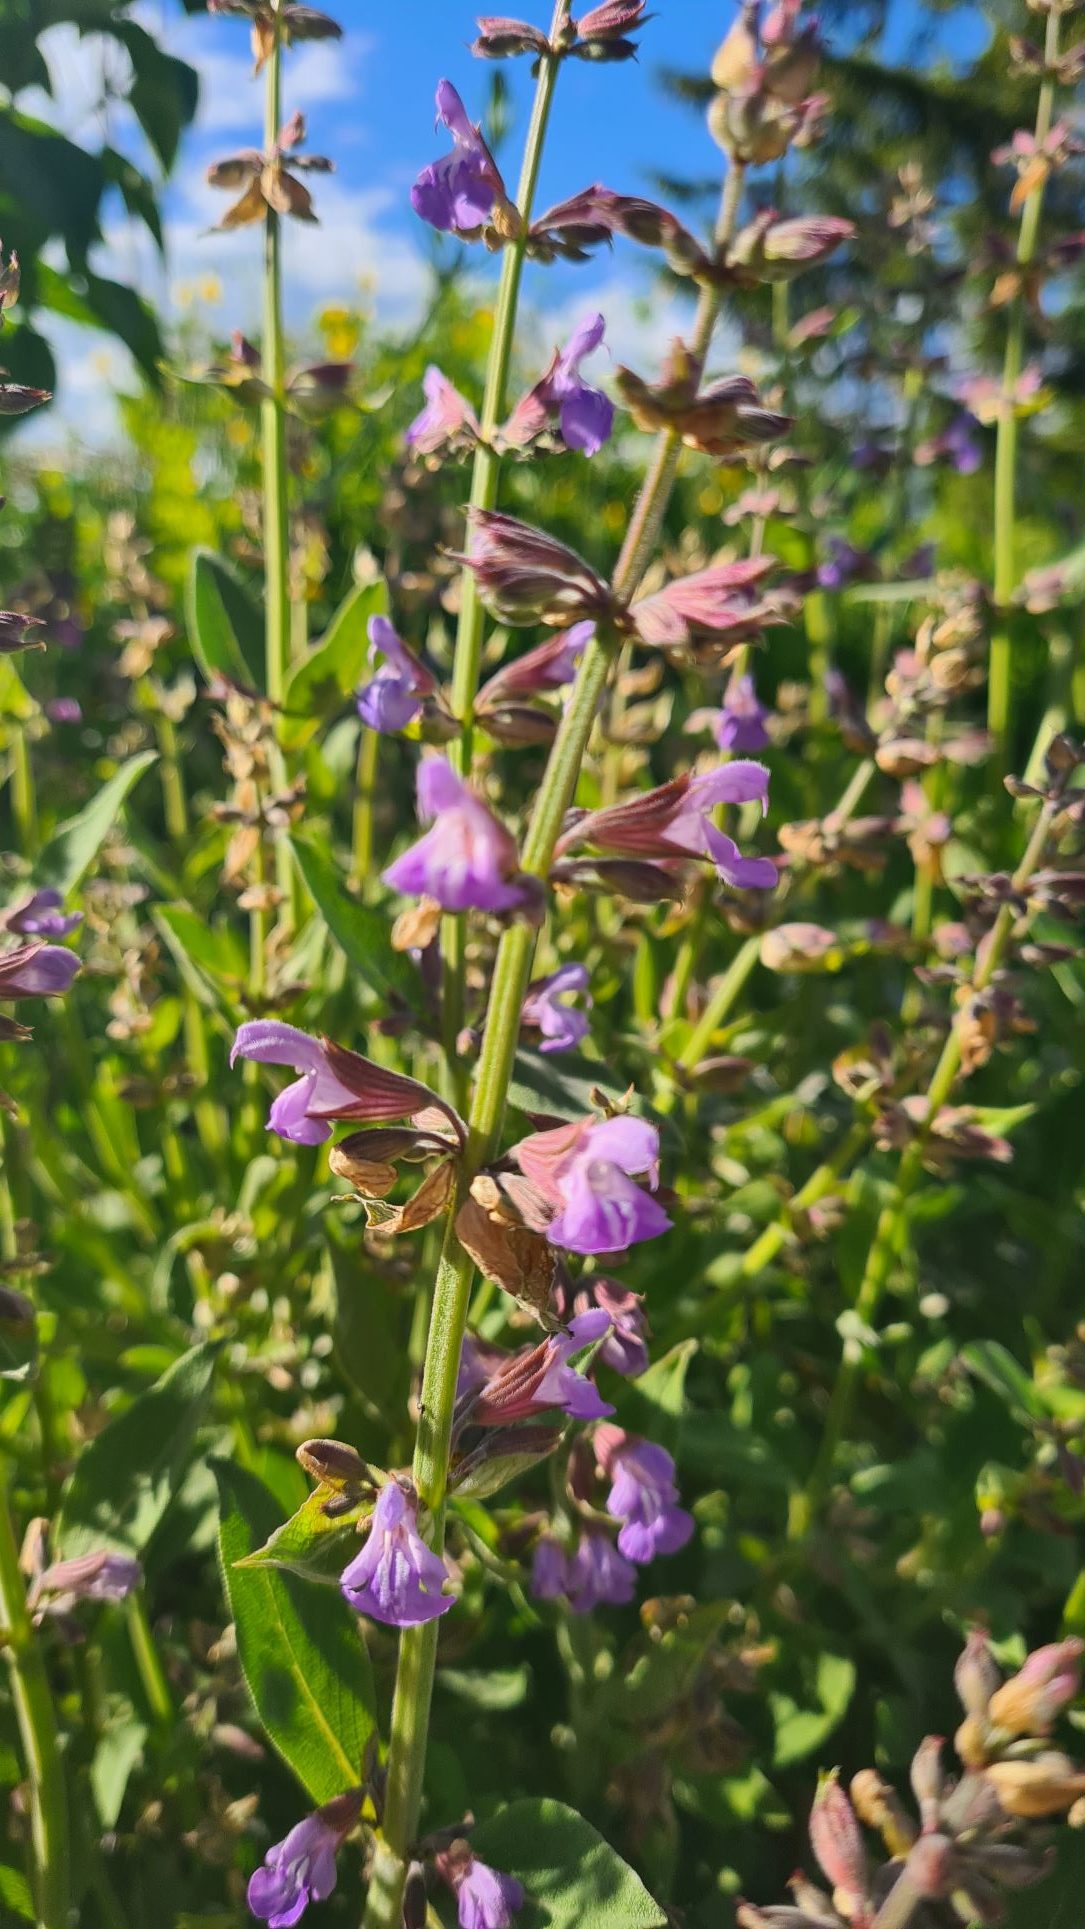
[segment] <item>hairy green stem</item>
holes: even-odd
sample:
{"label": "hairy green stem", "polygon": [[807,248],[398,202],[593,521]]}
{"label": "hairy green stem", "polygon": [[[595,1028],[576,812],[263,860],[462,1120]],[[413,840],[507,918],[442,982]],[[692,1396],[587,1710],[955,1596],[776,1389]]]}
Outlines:
{"label": "hairy green stem", "polygon": [[[506,929],[497,951],[482,1048],[468,1120],[468,1140],[457,1198],[448,1216],[431,1311],[413,1473],[419,1497],[431,1514],[430,1544],[442,1548],[455,1393],[475,1266],[455,1236],[455,1214],[471,1180],[497,1148],[519,1035],[520,1014],[535,952],[536,932],[522,922]],[[381,1838],[375,1854],[364,1929],[399,1929],[407,1856],[419,1822],[439,1624],[404,1629],[400,1640]],[[617,637],[597,633],[584,651],[548,760],[521,851],[524,872],[545,881],[565,814],[574,800],[581,765],[616,653]],[[678,464],[678,440],[665,431],[660,437],[612,579],[617,596],[629,600],[637,587],[662,524]],[[699,365],[703,365],[720,302],[716,291],[704,290],[699,303],[694,342]],[[736,218],[742,186],[741,169],[724,189],[718,235],[725,240]]]}
{"label": "hairy green stem", "polygon": [[4,1649],[26,1771],[29,1797],[33,1896],[38,1929],[69,1929],[70,1864],[67,1798],[58,1740],[58,1727],[40,1647],[29,1615],[6,1491],[0,1497],[0,1628],[5,1636]]}
{"label": "hairy green stem", "polygon": [[171,842],[184,847],[189,835],[188,808],[180,762],[176,728],[172,719],[159,709],[155,716],[155,728],[160,754],[160,774],[166,830]]}
{"label": "hairy green stem", "polygon": [[[493,510],[497,501],[501,464],[492,440],[505,411],[528,229],[533,210],[543,149],[561,56],[553,51],[541,57],[517,193],[520,233],[504,248],[480,421],[481,438],[474,455],[468,510]],[[472,569],[466,567],[461,572],[459,612],[451,688],[451,708],[460,725],[460,736],[450,749],[451,759],[462,775],[470,774],[474,743],[474,711],[479,682],[485,616]],[[442,1001],[444,1049],[448,1074],[457,1086],[462,1083],[456,1046],[464,1021],[466,923],[462,914],[444,917],[441,938],[443,968]],[[549,39],[555,48],[568,22],[571,0],[555,0]]]}
{"label": "hairy green stem", "polygon": [[[876,1320],[893,1266],[907,1239],[907,1204],[922,1174],[928,1132],[950,1096],[961,1066],[963,1024],[967,1014],[967,1004],[950,1030],[925,1094],[924,1127],[902,1153],[893,1190],[878,1218],[854,1308],[859,1323],[870,1328]],[[849,1423],[861,1367],[861,1351],[854,1342],[846,1344],[831,1399],[820,1448],[808,1486],[794,1501],[789,1529],[792,1540],[804,1537],[828,1488],[837,1452]],[[1003,960],[1017,921],[1013,905],[1005,902],[980,953],[971,981],[972,992],[981,993],[989,987]],[[1015,894],[1023,890],[1043,859],[1055,806],[1045,802],[1012,883]]]}
{"label": "hairy green stem", "polygon": [[39,835],[36,791],[28,741],[24,724],[16,721],[13,725],[11,776],[12,805],[20,850],[25,857],[33,857],[38,853]]}
{"label": "hairy green stem", "polygon": [[137,1592],[129,1597],[126,1607],[126,1616],[130,1643],[149,1708],[156,1726],[167,1729],[172,1725],[175,1715],[172,1695],[158,1653],[142,1592]]}
{"label": "hairy green stem", "polygon": [[[1009,626],[1009,607],[1016,585],[1016,514],[1018,425],[1016,391],[1024,364],[1027,303],[1024,284],[1026,273],[1035,256],[1044,196],[1045,178],[1042,174],[1022,203],[1016,253],[1019,282],[1011,304],[1003,366],[995,455],[993,599],[998,623],[989,646],[988,727],[996,745],[995,772],[996,782],[1004,765],[1005,744],[1009,730],[1012,682],[1012,638]],[[1038,149],[1051,129],[1054,107],[1055,81],[1051,69],[1059,53],[1061,12],[1055,6],[1048,11],[1045,38],[1045,74],[1037,102],[1035,141]]]}
{"label": "hairy green stem", "polygon": [[371,874],[373,851],[373,815],[379,765],[380,743],[379,733],[363,725],[360,734],[356,770],[356,781],[352,831],[352,881],[358,886],[363,886]]}
{"label": "hairy green stem", "polygon": [[[268,206],[264,226],[263,317],[262,376],[268,392],[261,405],[264,575],[265,579],[265,695],[277,712],[283,701],[291,651],[289,560],[289,519],[285,390],[285,341],[282,300],[282,216]],[[282,38],[278,24],[265,65],[264,149],[269,155],[276,148],[281,121]],[[296,905],[300,886],[285,839],[278,838],[275,851],[277,884],[286,906]],[[279,793],[287,789],[286,759],[273,734],[269,763],[272,789]],[[253,942],[266,942],[266,924],[262,917],[253,927]]]}

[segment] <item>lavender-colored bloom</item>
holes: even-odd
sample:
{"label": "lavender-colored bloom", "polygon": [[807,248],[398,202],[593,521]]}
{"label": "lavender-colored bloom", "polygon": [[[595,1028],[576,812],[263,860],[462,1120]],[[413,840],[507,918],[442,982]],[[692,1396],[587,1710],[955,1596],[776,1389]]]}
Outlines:
{"label": "lavender-colored bloom", "polygon": [[29,997],[61,995],[67,991],[80,968],[79,958],[69,949],[31,942],[0,956],[0,1000],[16,1000]]}
{"label": "lavender-colored bloom", "polygon": [[603,1400],[595,1384],[569,1364],[573,1356],[601,1340],[610,1331],[610,1314],[601,1308],[588,1308],[571,1320],[566,1329],[514,1355],[501,1355],[479,1383],[474,1362],[461,1360],[458,1393],[461,1397],[474,1391],[477,1396],[467,1409],[471,1425],[499,1426],[557,1409],[581,1421],[602,1420],[615,1410]]}
{"label": "lavender-colored bloom", "polygon": [[406,442],[420,454],[436,454],[465,438],[469,441],[476,439],[480,432],[477,416],[467,401],[437,366],[431,364],[425,371],[422,384],[427,404],[406,430]]}
{"label": "lavender-colored bloom", "polygon": [[51,937],[66,937],[83,922],[83,912],[64,914],[59,908],[63,901],[62,892],[53,888],[46,888],[36,892],[7,915],[4,921],[6,928],[21,935]]}
{"label": "lavender-colored bloom", "polygon": [[312,1111],[333,1112],[338,1106],[352,1107],[356,1096],[333,1074],[319,1040],[279,1020],[253,1020],[239,1026],[231,1052],[230,1063],[232,1067],[239,1057],[289,1067],[300,1076],[273,1101],[266,1126],[283,1139],[303,1145],[317,1145],[329,1139],[332,1129],[326,1118],[309,1116]]}
{"label": "lavender-colored bloom", "polygon": [[658,1555],[674,1553],[686,1544],[695,1530],[692,1516],[680,1506],[673,1459],[665,1449],[653,1443],[626,1435],[605,1457],[612,1484],[606,1505],[612,1517],[624,1523],[618,1537],[619,1552],[636,1564],[646,1564]]}
{"label": "lavender-colored bloom", "polygon": [[489,221],[497,199],[505,199],[505,189],[499,170],[478,128],[470,120],[460,95],[448,79],[439,81],[436,99],[438,121],[453,135],[452,151],[424,168],[410,191],[414,212],[439,231],[472,236]]}
{"label": "lavender-colored bloom", "polygon": [[383,1623],[401,1628],[430,1621],[447,1612],[455,1604],[452,1596],[442,1592],[448,1576],[444,1561],[424,1543],[417,1529],[417,1501],[412,1491],[393,1479],[378,1494],[365,1546],[341,1575],[341,1589],[350,1605],[358,1612]]}
{"label": "lavender-colored bloom", "polygon": [[458,1921],[461,1929],[510,1929],[514,1914],[524,1903],[524,1890],[516,1879],[491,1867],[472,1854],[466,1868],[456,1879]]}
{"label": "lavender-colored bloom", "polygon": [[564,348],[556,352],[546,373],[519,403],[506,428],[506,438],[515,445],[530,440],[555,416],[566,447],[594,456],[608,439],[613,429],[614,406],[603,392],[586,383],[580,373],[580,363],[603,343],[606,323],[601,313],[585,317]]}
{"label": "lavender-colored bloom", "polygon": [[282,1841],[269,1848],[262,1867],[253,1872],[248,1888],[248,1907],[254,1916],[269,1923],[269,1929],[292,1929],[311,1901],[324,1901],[335,1889],[337,1877],[336,1853],[357,1819],[360,1809],[360,1792],[353,1792],[335,1799],[301,1820]]}
{"label": "lavender-colored bloom", "polygon": [[46,701],[45,712],[50,721],[57,724],[79,724],[82,720],[82,710],[78,700],[72,697],[57,697]]}
{"label": "lavender-colored bloom", "polygon": [[531,1591],[537,1599],[558,1599],[566,1592],[568,1580],[568,1564],[564,1551],[556,1540],[546,1536],[537,1543],[533,1557],[531,1580]]}
{"label": "lavender-colored bloom", "polygon": [[716,743],[723,752],[744,754],[755,753],[765,747],[770,740],[764,723],[771,713],[758,699],[753,677],[747,673],[732,678],[713,727]]}
{"label": "lavender-colored bloom", "polygon": [[[583,964],[570,963],[529,985],[522,1010],[522,1023],[538,1029],[541,1034],[540,1053],[553,1053],[575,1048],[588,1033],[592,999],[588,989],[590,975]],[[578,1009],[569,1001],[579,994],[583,994],[584,1008]]]}
{"label": "lavender-colored bloom", "polygon": [[735,889],[772,889],[778,881],[778,874],[772,859],[744,857],[733,839],[717,828],[710,814],[718,805],[760,802],[763,816],[767,811],[769,771],[757,762],[735,760],[712,771],[691,778],[680,809],[667,828],[666,841],[674,848],[711,858],[721,879]]}
{"label": "lavender-colored bloom", "polygon": [[603,1276],[591,1275],[586,1278],[576,1298],[577,1311],[584,1312],[593,1303],[608,1314],[611,1326],[599,1352],[600,1360],[623,1377],[635,1378],[645,1371],[650,1361],[645,1337],[649,1329],[642,1296]]}
{"label": "lavender-colored bloom", "polygon": [[368,626],[369,645],[368,660],[371,666],[380,655],[385,659],[371,680],[358,690],[356,700],[359,715],[368,727],[382,734],[393,734],[405,728],[421,711],[423,697],[433,691],[434,680],[412,651],[406,646],[388,619],[380,615],[370,618]]}
{"label": "lavender-colored bloom", "polygon": [[79,1600],[92,1600],[116,1603],[125,1599],[142,1581],[141,1564],[133,1558],[106,1549],[52,1563],[38,1575],[28,1595],[28,1607],[39,1615],[66,1616]]}
{"label": "lavender-colored bloom", "polygon": [[613,1413],[614,1408],[604,1401],[593,1383],[568,1363],[572,1356],[597,1342],[609,1331],[610,1317],[602,1308],[589,1310],[575,1317],[565,1332],[553,1337],[546,1343],[550,1354],[550,1362],[534,1391],[531,1410],[562,1409],[572,1418],[585,1421],[602,1419]]}
{"label": "lavender-colored bloom", "polygon": [[446,911],[457,912],[473,909],[495,912],[513,910],[525,902],[527,889],[518,879],[518,853],[513,838],[482,801],[452,770],[445,759],[433,756],[420,762],[417,780],[418,816],[436,820],[430,830],[386,869],[382,880],[405,895],[433,897]]}
{"label": "lavender-colored bloom", "polygon": [[633,1598],[636,1586],[635,1567],[618,1549],[607,1533],[589,1528],[582,1536],[568,1563],[565,1589],[571,1610],[579,1615],[589,1613],[599,1605],[627,1605]]}
{"label": "lavender-colored bloom", "polygon": [[645,1175],[653,1191],[658,1182],[659,1132],[645,1120],[620,1115],[605,1120],[533,1134],[516,1148],[517,1162],[556,1210],[546,1235],[551,1244],[584,1254],[618,1252],[633,1244],[661,1235],[673,1222],[633,1175]]}
{"label": "lavender-colored bloom", "polygon": [[823,589],[838,590],[855,581],[866,580],[877,573],[869,551],[858,548],[841,538],[831,537],[828,544],[830,554],[828,559],[818,567],[816,574],[817,583]]}

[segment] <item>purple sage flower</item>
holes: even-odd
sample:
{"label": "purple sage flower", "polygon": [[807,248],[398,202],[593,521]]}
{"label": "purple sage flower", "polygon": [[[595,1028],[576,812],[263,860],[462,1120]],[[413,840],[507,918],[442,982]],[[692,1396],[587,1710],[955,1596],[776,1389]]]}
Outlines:
{"label": "purple sage flower", "polygon": [[761,751],[770,741],[765,722],[771,713],[758,699],[753,676],[743,673],[732,678],[713,724],[713,733],[720,751],[745,755]]}
{"label": "purple sage flower", "polygon": [[[571,962],[529,986],[520,1016],[523,1024],[537,1029],[541,1033],[540,1053],[560,1052],[575,1048],[587,1036],[592,999],[588,990],[589,974],[585,965]],[[577,1009],[570,1001],[579,994],[583,996],[583,1008]]]}
{"label": "purple sage flower", "polygon": [[675,1553],[688,1542],[694,1531],[693,1517],[680,1506],[673,1457],[661,1446],[623,1432],[619,1427],[603,1426],[593,1439],[599,1464],[612,1483],[606,1504],[608,1513],[623,1524],[617,1540],[621,1555],[641,1566],[659,1555]]}
{"label": "purple sage flower", "polygon": [[300,1821],[282,1841],[269,1848],[262,1865],[250,1878],[247,1899],[251,1914],[269,1924],[269,1929],[291,1929],[300,1919],[311,1901],[322,1901],[332,1894],[337,1882],[336,1855],[343,1840],[354,1825],[360,1812],[361,1794],[359,1790],[336,1798]]}
{"label": "purple sage flower", "polygon": [[644,1175],[653,1191],[658,1184],[659,1132],[645,1120],[621,1115],[604,1120],[587,1120],[530,1135],[513,1150],[523,1175],[530,1179],[554,1214],[545,1234],[550,1244],[585,1254],[616,1253],[633,1244],[660,1236],[673,1222],[633,1175]]}
{"label": "purple sage flower", "polygon": [[545,1536],[537,1542],[534,1552],[531,1579],[531,1592],[537,1599],[557,1599],[566,1593],[568,1578],[568,1563],[564,1551],[555,1539]]}
{"label": "purple sage flower", "polygon": [[432,828],[382,873],[384,882],[404,895],[433,897],[446,911],[457,912],[473,909],[492,912],[510,911],[524,904],[530,891],[519,877],[516,842],[485,804],[457,775],[443,757],[428,757],[419,764],[417,780],[418,813],[422,819],[435,819]]}
{"label": "purple sage flower", "polygon": [[359,715],[369,728],[383,734],[394,734],[402,730],[420,714],[425,696],[433,694],[436,688],[435,680],[413,652],[405,645],[387,617],[376,615],[368,623],[369,648],[368,659],[371,666],[380,655],[385,659],[370,681],[358,690],[356,700]]}
{"label": "purple sage flower", "polygon": [[20,935],[50,937],[66,937],[83,922],[83,912],[64,914],[59,908],[63,901],[62,892],[53,888],[46,888],[36,892],[11,910],[3,919],[6,928]]}
{"label": "purple sage flower", "polygon": [[596,454],[612,434],[615,409],[605,393],[589,385],[580,374],[580,363],[603,343],[606,324],[601,313],[585,317],[563,349],[556,351],[542,379],[521,399],[504,430],[506,440],[518,446],[537,436],[550,420],[556,419],[565,446],[590,456]]}
{"label": "purple sage flower", "polygon": [[607,1313],[611,1327],[601,1346],[599,1356],[602,1362],[623,1377],[635,1378],[646,1370],[649,1360],[646,1337],[649,1329],[642,1296],[633,1292],[614,1280],[595,1274],[583,1278],[574,1303],[578,1314],[586,1312],[593,1304]]}
{"label": "purple sage flower", "polygon": [[610,1315],[601,1308],[589,1308],[572,1319],[566,1329],[513,1356],[505,1358],[483,1382],[465,1414],[472,1425],[501,1425],[549,1411],[559,1410],[580,1421],[602,1420],[615,1411],[603,1398],[594,1383],[569,1364],[573,1356],[602,1339],[610,1330]]}
{"label": "purple sage flower", "polygon": [[439,1872],[456,1894],[459,1929],[510,1929],[515,1912],[523,1906],[525,1892],[515,1878],[492,1868],[475,1855],[466,1841],[457,1839],[446,1849],[438,1852],[435,1859]]}
{"label": "purple sage flower", "polygon": [[317,1111],[332,1115],[338,1107],[352,1108],[356,1095],[334,1075],[320,1041],[281,1020],[249,1020],[238,1028],[231,1052],[231,1068],[239,1057],[259,1062],[287,1066],[299,1074],[297,1081],[286,1088],[272,1103],[266,1127],[285,1140],[302,1145],[320,1145],[332,1135],[328,1117],[311,1116]]}
{"label": "purple sage flower", "polygon": [[90,1600],[116,1603],[125,1599],[142,1581],[142,1569],[138,1560],[122,1554],[106,1550],[98,1550],[72,1559],[57,1561],[44,1568],[36,1578],[28,1594],[28,1606],[38,1619],[46,1615],[64,1617],[81,1600]]}
{"label": "purple sage flower", "polygon": [[60,696],[47,701],[44,708],[47,716],[54,724],[79,724],[82,720],[82,710],[77,698]]}
{"label": "purple sage flower", "polygon": [[32,942],[0,955],[0,1000],[16,1000],[32,997],[61,995],[67,991],[80,968],[79,958],[69,949]]}
{"label": "purple sage flower", "polygon": [[695,776],[683,775],[624,804],[595,811],[579,819],[559,841],[556,854],[559,858],[576,845],[591,844],[603,851],[634,858],[705,857],[712,861],[722,881],[736,889],[771,889],[777,882],[776,866],[769,858],[744,858],[735,841],[717,828],[711,813],[721,804],[761,803],[763,815],[767,809],[769,772],[763,764],[737,759]]}
{"label": "purple sage flower", "polygon": [[583,1534],[568,1562],[565,1590],[572,1612],[585,1615],[600,1605],[625,1606],[632,1601],[636,1586],[636,1568],[620,1551],[605,1531],[589,1528]]}
{"label": "purple sage flower", "polygon": [[451,82],[443,78],[438,84],[436,96],[437,118],[453,137],[452,151],[423,169],[411,190],[411,202],[415,212],[437,230],[472,238],[489,222],[496,203],[506,201],[506,189],[495,161],[478,127],[470,120],[461,97]]}
{"label": "purple sage flower", "polygon": [[869,551],[857,547],[838,537],[830,537],[828,541],[829,558],[817,568],[816,577],[818,587],[829,590],[839,590],[854,582],[876,578],[878,573],[877,568]]}
{"label": "purple sage flower", "polygon": [[393,1479],[381,1490],[376,1501],[365,1546],[343,1572],[340,1584],[346,1600],[359,1613],[386,1624],[401,1628],[427,1622],[451,1610],[455,1599],[442,1591],[449,1576],[443,1559],[426,1545],[417,1530],[417,1501],[413,1489]]}
{"label": "purple sage flower", "polygon": [[480,426],[476,414],[467,401],[437,366],[431,364],[425,371],[422,384],[427,404],[407,428],[405,440],[421,455],[436,454],[465,441],[474,442],[480,434]]}

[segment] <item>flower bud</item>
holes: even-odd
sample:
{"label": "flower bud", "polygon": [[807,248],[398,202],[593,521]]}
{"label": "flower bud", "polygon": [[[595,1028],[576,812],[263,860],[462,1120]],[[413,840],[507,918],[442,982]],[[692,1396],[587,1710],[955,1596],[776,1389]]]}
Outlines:
{"label": "flower bud", "polygon": [[956,1666],[954,1680],[958,1696],[968,1716],[977,1719],[986,1718],[992,1697],[1000,1688],[1002,1680],[1001,1672],[993,1656],[987,1634],[983,1629],[975,1628],[970,1631],[965,1648]]}
{"label": "flower bud", "polygon": [[352,1446],[334,1439],[316,1439],[303,1442],[295,1451],[295,1457],[304,1470],[314,1479],[326,1485],[372,1484],[369,1468]]}
{"label": "flower bud", "polygon": [[850,1785],[851,1798],[860,1820],[881,1834],[891,1855],[900,1856],[906,1854],[916,1839],[916,1827],[892,1786],[873,1768],[856,1774]]}
{"label": "flower bud", "polygon": [[931,1832],[921,1836],[909,1853],[907,1864],[907,1874],[911,1883],[921,1896],[930,1899],[944,1898],[952,1892],[956,1881],[956,1856],[953,1842],[948,1836],[939,1832]]}
{"label": "flower bud", "polygon": [[715,54],[710,71],[713,83],[723,93],[745,92],[755,84],[759,71],[759,52],[756,34],[756,6],[744,6],[742,13],[732,26]]}
{"label": "flower bud", "polygon": [[761,962],[766,968],[780,973],[833,971],[840,968],[845,954],[836,934],[826,928],[807,922],[795,922],[781,925],[764,933],[761,942]]}
{"label": "flower bud", "polygon": [[743,281],[785,281],[822,262],[855,232],[854,223],[838,217],[814,216],[779,220],[773,210],[766,210],[739,232],[727,255],[726,264]]}
{"label": "flower bud", "polygon": [[867,1861],[860,1828],[850,1801],[835,1774],[821,1778],[809,1823],[810,1840],[819,1864],[828,1881],[847,1898],[862,1900],[867,1891]]}
{"label": "flower bud", "polygon": [[992,1696],[989,1712],[991,1721],[999,1728],[1014,1736],[1049,1734],[1060,1711],[1075,1698],[1079,1687],[1080,1665],[1085,1646],[1081,1640],[1071,1639],[1043,1647],[1030,1654],[1021,1670]]}
{"label": "flower bud", "polygon": [[937,1823],[946,1782],[941,1756],[943,1744],[941,1737],[927,1736],[913,1755],[910,1773],[912,1789],[919,1807],[922,1824],[925,1829]]}
{"label": "flower bud", "polygon": [[612,615],[614,602],[607,584],[575,552],[530,526],[500,512],[477,511],[473,515],[468,553],[457,558],[473,571],[483,604],[501,621],[526,626],[542,622],[558,629],[582,619]]}
{"label": "flower bud", "polygon": [[1002,1808],[1010,1815],[1024,1819],[1042,1819],[1065,1813],[1085,1794],[1085,1776],[1066,1755],[1052,1751],[1030,1760],[1010,1760],[994,1763],[986,1769],[987,1780],[995,1789]]}
{"label": "flower bud", "polygon": [[504,16],[483,16],[478,19],[479,34],[469,50],[477,57],[493,59],[512,57],[527,53],[543,57],[549,50],[549,44],[543,31],[527,22]]}

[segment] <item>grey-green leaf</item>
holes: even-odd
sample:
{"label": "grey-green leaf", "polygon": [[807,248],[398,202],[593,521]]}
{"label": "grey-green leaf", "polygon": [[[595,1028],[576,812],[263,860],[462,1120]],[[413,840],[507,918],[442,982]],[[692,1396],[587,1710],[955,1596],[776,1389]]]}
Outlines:
{"label": "grey-green leaf", "polygon": [[64,896],[71,892],[89,869],[131,791],[143,775],[157,760],[157,752],[144,751],[125,762],[80,811],[60,826],[41,852],[34,868],[33,881],[36,888],[53,887]]}
{"label": "grey-green leaf", "polygon": [[392,947],[388,914],[349,896],[334,865],[313,845],[295,837],[291,842],[298,869],[327,927],[346,955],[349,964],[375,990],[383,996],[393,995],[412,1008],[417,1006],[419,994],[418,976],[408,957]]}
{"label": "grey-green leaf", "polygon": [[635,1873],[582,1816],[557,1801],[525,1798],[511,1804],[473,1832],[471,1845],[488,1864],[514,1876],[525,1889],[525,1906],[517,1915],[518,1929],[661,1929],[667,1918]]}
{"label": "grey-green leaf", "polygon": [[208,1404],[217,1349],[213,1344],[203,1344],[182,1355],[162,1376],[104,1428],[82,1452],[64,1494],[56,1530],[57,1549],[67,1559],[101,1547],[142,1555],[183,1481]]}
{"label": "grey-green leaf", "polygon": [[240,1568],[236,1565],[265,1544],[282,1522],[279,1506],[262,1481],[229,1461],[213,1462],[220,1495],[220,1556],[228,1602],[236,1626],[239,1656],[250,1694],[267,1734],[317,1804],[360,1784],[365,1747],[376,1725],[374,1684],[359,1622],[340,1594],[273,1567]]}
{"label": "grey-green leaf", "polygon": [[221,556],[205,547],[194,550],[186,594],[186,619],[190,646],[200,668],[209,682],[217,673],[246,687],[259,685],[263,622],[260,610],[237,571]]}
{"label": "grey-green leaf", "polygon": [[281,738],[286,749],[300,749],[316,734],[322,723],[334,716],[355,690],[365,670],[368,651],[368,626],[371,616],[388,614],[388,591],[383,579],[351,590],[335,614],[322,640],[293,671],[286,685]]}

